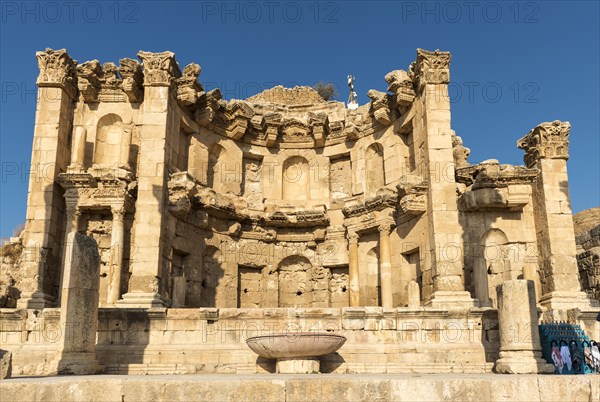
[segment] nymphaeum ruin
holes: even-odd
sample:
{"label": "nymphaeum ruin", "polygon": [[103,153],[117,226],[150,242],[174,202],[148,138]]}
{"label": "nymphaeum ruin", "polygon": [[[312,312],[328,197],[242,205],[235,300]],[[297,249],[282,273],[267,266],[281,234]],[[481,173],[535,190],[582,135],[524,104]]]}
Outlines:
{"label": "nymphaeum ruin", "polygon": [[[117,65],[94,60],[77,65],[64,49],[38,52],[38,101],[32,157],[32,168],[20,271],[18,309],[1,311],[4,320],[22,331],[34,331],[60,322],[53,307],[65,305],[64,271],[72,272],[64,251],[73,233],[84,234],[96,240],[100,263],[97,359],[108,372],[259,372],[263,369],[238,338],[224,335],[228,331],[285,327],[338,331],[348,338],[342,363],[332,358],[322,364],[340,372],[461,371],[488,372],[499,353],[496,287],[508,281],[525,278],[534,282],[535,300],[550,314],[560,315],[573,308],[589,309],[592,301],[580,290],[566,169],[570,123],[557,121],[540,124],[517,143],[525,152],[525,166],[506,165],[493,160],[471,165],[467,160],[470,152],[451,128],[448,91],[450,52],[417,50],[417,58],[406,71],[394,70],[385,76],[388,92],[368,91],[369,103],[351,111],[342,102],[326,101],[309,87],[276,87],[245,100],[224,100],[219,90],[205,91],[199,80],[201,66],[192,63],[181,70],[172,52],[138,52],[140,62],[125,57]],[[54,348],[30,350],[27,337],[14,336],[7,344],[18,345],[14,369],[28,375],[50,370],[36,359]],[[450,342],[443,329],[456,324],[461,335],[450,350],[434,346]],[[382,344],[388,358],[373,360],[369,345]],[[411,359],[402,344],[417,346],[427,359]]]}

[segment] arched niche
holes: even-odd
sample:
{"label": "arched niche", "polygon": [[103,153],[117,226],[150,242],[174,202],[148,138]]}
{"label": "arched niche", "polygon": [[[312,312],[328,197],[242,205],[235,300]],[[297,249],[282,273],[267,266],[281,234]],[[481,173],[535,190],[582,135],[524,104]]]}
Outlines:
{"label": "arched niche", "polygon": [[312,301],[312,279],[313,271],[311,262],[305,257],[297,255],[293,255],[283,259],[278,266],[278,291],[279,307],[311,307]]}
{"label": "arched niche", "polygon": [[473,273],[475,296],[482,306],[490,306],[495,304],[496,297],[495,290],[496,286],[508,278],[505,273],[510,271],[510,266],[506,266],[508,263],[506,250],[508,242],[506,234],[501,229],[493,228],[484,233],[479,242],[480,252],[474,263],[474,271]]}
{"label": "arched niche", "polygon": [[214,189],[218,193],[226,193],[226,185],[227,173],[225,164],[227,160],[227,152],[220,144],[214,144],[209,148],[208,161],[207,182],[208,186]]}
{"label": "arched niche", "polygon": [[93,164],[103,167],[116,168],[125,168],[129,169],[129,154],[132,134],[130,126],[123,124],[121,117],[115,114],[107,114],[100,119],[97,124],[96,136],[93,159]]}
{"label": "arched niche", "polygon": [[201,293],[200,298],[202,307],[217,307],[218,305],[219,282],[224,275],[224,267],[222,266],[223,262],[220,250],[212,246],[210,246],[205,249],[202,262],[202,270]]}
{"label": "arched niche", "polygon": [[380,143],[372,143],[367,149],[365,155],[365,168],[367,192],[372,193],[385,186],[384,152]]}
{"label": "arched niche", "polygon": [[309,193],[310,193],[309,167],[307,159],[301,156],[292,156],[284,161],[282,173],[282,199],[288,201],[306,201],[310,199]]}

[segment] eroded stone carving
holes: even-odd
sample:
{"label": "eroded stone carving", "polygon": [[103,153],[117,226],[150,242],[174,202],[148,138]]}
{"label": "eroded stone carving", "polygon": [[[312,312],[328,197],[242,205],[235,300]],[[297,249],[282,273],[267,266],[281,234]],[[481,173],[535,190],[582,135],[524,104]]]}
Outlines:
{"label": "eroded stone carving", "polygon": [[181,76],[181,73],[174,57],[174,53],[168,51],[157,53],[143,51],[139,51],[137,55],[142,61],[144,80],[144,86],[169,86],[173,84],[175,80]]}
{"label": "eroded stone carving", "polygon": [[526,135],[517,142],[518,148],[525,150],[524,160],[527,167],[533,167],[536,163],[538,159],[563,159],[567,160],[569,157],[569,146],[570,122],[555,121],[542,123],[533,129]]}
{"label": "eroded stone carving", "polygon": [[66,49],[55,50],[48,48],[44,51],[36,52],[36,56],[40,73],[37,79],[38,87],[59,86],[65,89],[70,96],[74,96],[76,89],[76,67],[77,63],[68,55]]}
{"label": "eroded stone carving", "polygon": [[120,65],[118,70],[123,80],[122,84],[123,90],[127,96],[130,102],[140,102],[143,98],[143,78],[142,69],[140,63],[136,60],[128,58],[124,58],[119,61]]}

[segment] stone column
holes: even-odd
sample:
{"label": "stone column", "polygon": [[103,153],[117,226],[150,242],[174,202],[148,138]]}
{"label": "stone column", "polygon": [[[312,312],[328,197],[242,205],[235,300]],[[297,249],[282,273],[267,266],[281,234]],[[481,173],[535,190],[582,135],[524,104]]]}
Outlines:
{"label": "stone column", "polygon": [[[64,270],[64,266],[65,262],[68,257],[68,249],[69,245],[68,241],[70,234],[78,232],[81,213],[76,203],[72,201],[66,203],[65,217],[66,219],[65,233],[63,242],[62,259],[63,263],[62,265],[63,269],[61,269],[59,283],[59,288],[62,289],[66,274]],[[62,301],[62,291],[58,296],[58,304],[60,305]],[[66,195],[77,190],[71,189],[67,191]]]}
{"label": "stone column", "polygon": [[47,49],[36,53],[40,73],[37,80],[38,90],[28,193],[26,222],[23,243],[25,248],[21,266],[24,279],[21,285],[21,297],[18,301],[18,308],[31,308],[40,309],[55,305],[56,299],[53,294],[56,284],[52,279],[60,276],[59,272],[52,271],[61,257],[62,250],[63,208],[62,191],[55,180],[61,172],[66,171],[69,160],[69,147],[68,140],[72,122],[73,99],[76,93],[75,62],[70,58],[65,49],[57,50]]}
{"label": "stone column", "polygon": [[61,329],[63,333],[59,340],[58,349],[55,362],[57,373],[81,375],[96,374],[98,367],[95,350],[98,316],[100,259],[96,242],[93,238],[81,234],[77,232],[72,232],[67,237],[67,251],[64,261],[63,270],[65,275],[62,287],[62,302],[60,318]]}
{"label": "stone column", "polygon": [[129,290],[117,304],[124,307],[165,307],[165,285],[168,272],[168,251],[163,239],[166,230],[167,212],[165,207],[168,193],[167,182],[169,178],[167,168],[168,132],[178,129],[172,126],[177,120],[173,115],[176,104],[175,79],[181,75],[172,52],[155,53],[140,51],[137,56],[143,61],[144,77],[143,125],[141,129],[141,138],[139,151],[140,165],[137,175],[138,187],[135,215],[136,228],[132,243],[136,250],[136,255],[132,262]]}
{"label": "stone column", "polygon": [[419,98],[414,101],[422,104],[422,124],[424,131],[419,133],[424,140],[424,160],[418,162],[424,163],[422,174],[428,185],[427,203],[428,243],[433,283],[433,293],[427,305],[440,308],[468,308],[477,305],[464,288],[463,236],[458,216],[451,123],[450,102],[448,93],[450,53],[437,50],[433,52],[418,49],[413,71],[417,79]]}
{"label": "stone column", "polygon": [[393,308],[392,270],[391,259],[390,241],[391,225],[390,223],[383,223],[378,228],[380,236],[379,242],[380,260],[380,276],[381,304],[383,308]]}
{"label": "stone column", "polygon": [[111,252],[110,269],[110,273],[107,300],[107,304],[114,304],[119,300],[120,296],[122,269],[124,245],[124,218],[125,212],[124,207],[120,206],[111,208],[112,214]]}
{"label": "stone column", "polygon": [[528,280],[511,280],[497,286],[498,313],[500,337],[500,357],[496,362],[495,371],[506,374],[549,373],[554,373],[554,366],[546,362],[542,357],[538,326],[538,316],[535,297],[535,286],[533,282]]}
{"label": "stone column", "polygon": [[73,134],[71,144],[71,154],[70,163],[68,169],[69,173],[82,173],[84,169],[85,148],[86,144],[87,131],[84,127],[78,126],[73,130]]}
{"label": "stone column", "polygon": [[359,266],[358,245],[359,235],[355,232],[349,232],[348,236],[349,242],[349,303],[350,307],[358,307],[360,304],[359,271]]}
{"label": "stone column", "polygon": [[534,219],[536,228],[540,267],[542,293],[539,304],[554,310],[590,307],[590,301],[580,287],[576,257],[576,248],[568,183],[567,166],[570,126],[568,122],[555,121],[542,123],[533,129],[516,143],[518,147],[525,150],[524,162],[528,168],[537,167],[538,176],[533,188]]}

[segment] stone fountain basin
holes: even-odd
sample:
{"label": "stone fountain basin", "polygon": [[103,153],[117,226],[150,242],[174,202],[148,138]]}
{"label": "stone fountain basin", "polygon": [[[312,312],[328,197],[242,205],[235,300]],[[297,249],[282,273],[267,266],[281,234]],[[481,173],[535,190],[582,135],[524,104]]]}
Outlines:
{"label": "stone fountain basin", "polygon": [[250,349],[263,358],[276,359],[313,357],[317,357],[329,354],[338,350],[347,341],[345,336],[323,333],[315,333],[305,332],[303,333],[286,333],[252,337],[248,338],[246,342]]}

